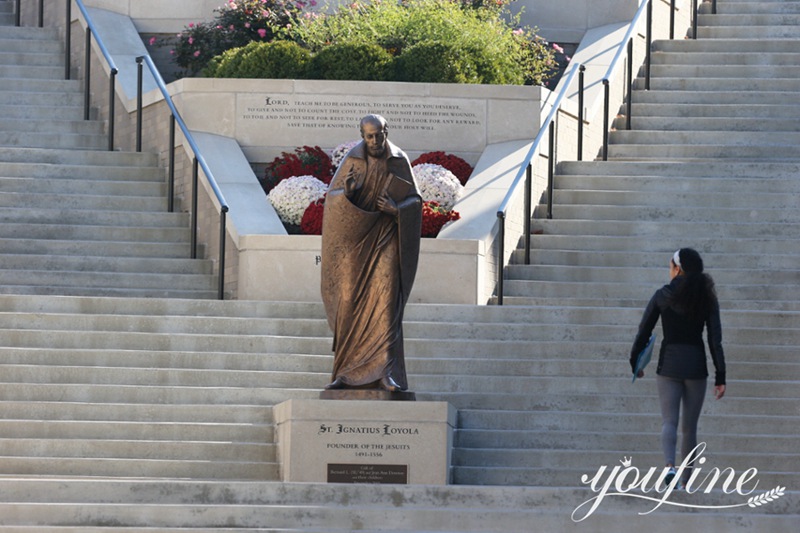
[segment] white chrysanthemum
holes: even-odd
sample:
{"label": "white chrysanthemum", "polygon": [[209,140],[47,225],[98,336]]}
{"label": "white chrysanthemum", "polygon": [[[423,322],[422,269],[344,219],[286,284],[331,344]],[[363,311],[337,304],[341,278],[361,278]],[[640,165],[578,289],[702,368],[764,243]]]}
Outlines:
{"label": "white chrysanthemum", "polygon": [[270,191],[268,197],[280,218],[285,224],[300,225],[304,212],[311,203],[323,197],[327,191],[328,186],[314,176],[306,175],[307,176],[291,177],[283,180]]}
{"label": "white chrysanthemum", "polygon": [[462,193],[464,188],[456,176],[444,167],[440,165],[427,164],[419,164],[413,167],[413,172],[423,201],[437,201],[445,210],[451,210]]}
{"label": "white chrysanthemum", "polygon": [[357,140],[348,142],[338,145],[330,154],[332,164],[335,170],[339,166],[348,152],[356,145],[361,141]]}

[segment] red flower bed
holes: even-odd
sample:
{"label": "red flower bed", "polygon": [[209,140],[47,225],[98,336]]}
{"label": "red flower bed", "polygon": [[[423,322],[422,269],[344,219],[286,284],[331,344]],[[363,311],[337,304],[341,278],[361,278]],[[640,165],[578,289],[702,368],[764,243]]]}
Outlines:
{"label": "red flower bed", "polygon": [[[421,237],[435,238],[441,229],[448,221],[460,219],[460,214],[455,211],[447,211],[440,206],[437,202],[423,202],[422,215],[422,224]],[[301,232],[308,235],[321,235],[324,210],[325,197],[310,204],[303,215],[300,226]]]}
{"label": "red flower bed", "polygon": [[294,153],[284,152],[267,165],[263,179],[261,183],[264,190],[267,194],[281,181],[290,177],[309,175],[314,176],[329,185],[335,170],[332,165],[330,156],[318,146],[305,146],[295,149]]}
{"label": "red flower bed", "polygon": [[311,203],[306,209],[303,215],[300,226],[302,233],[308,235],[321,235],[322,231],[322,226],[325,196],[324,198]]}
{"label": "red flower bed", "polygon": [[462,185],[465,185],[471,174],[474,169],[465,160],[457,156],[440,151],[424,153],[411,163],[412,167],[419,164],[438,164],[450,171],[457,177]]}
{"label": "red flower bed", "polygon": [[448,211],[441,207],[437,202],[429,201],[423,203],[422,214],[422,237],[435,238],[441,229],[448,221],[460,219],[460,214],[454,210]]}

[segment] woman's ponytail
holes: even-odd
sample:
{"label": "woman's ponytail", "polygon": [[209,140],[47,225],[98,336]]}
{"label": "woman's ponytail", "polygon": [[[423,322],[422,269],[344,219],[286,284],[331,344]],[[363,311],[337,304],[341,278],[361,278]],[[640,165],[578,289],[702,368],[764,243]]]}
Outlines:
{"label": "woman's ponytail", "polygon": [[682,269],[683,275],[670,299],[670,305],[678,311],[687,315],[693,320],[704,320],[709,314],[717,299],[712,278],[703,272],[704,268],[702,258],[696,250],[689,248],[682,248],[676,254],[680,261],[675,263]]}

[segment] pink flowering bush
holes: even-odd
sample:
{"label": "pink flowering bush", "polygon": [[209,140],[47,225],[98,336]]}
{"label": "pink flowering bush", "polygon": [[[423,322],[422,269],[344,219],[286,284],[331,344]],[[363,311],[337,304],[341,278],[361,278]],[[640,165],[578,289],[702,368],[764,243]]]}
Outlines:
{"label": "pink flowering bush", "polygon": [[184,69],[183,75],[196,75],[216,56],[229,49],[243,46],[253,41],[265,42],[287,37],[290,29],[300,17],[304,5],[316,5],[316,0],[305,1],[301,0],[228,0],[220,7],[214,11],[218,14],[212,22],[193,24],[189,24],[181,33],[177,34],[173,47],[172,54],[177,65]]}

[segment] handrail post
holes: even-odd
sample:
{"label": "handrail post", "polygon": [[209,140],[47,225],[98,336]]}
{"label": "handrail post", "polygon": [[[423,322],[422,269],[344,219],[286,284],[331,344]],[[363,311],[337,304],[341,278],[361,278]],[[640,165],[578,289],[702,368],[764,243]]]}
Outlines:
{"label": "handrail post", "polygon": [[584,119],[584,101],[585,93],[584,95],[585,87],[584,88],[585,80],[585,66],[581,65],[579,69],[579,80],[578,101],[579,111],[578,109],[577,146],[577,160],[582,162],[583,150],[583,141]]}
{"label": "handrail post", "polygon": [[652,36],[652,32],[653,4],[652,0],[648,0],[647,10],[646,31],[646,40],[645,63],[645,90],[650,90],[651,68],[651,58]]}
{"label": "handrail post", "polygon": [[505,231],[505,214],[499,210],[497,214],[499,227],[498,230],[498,257],[496,262],[497,272],[497,305],[503,306],[503,290],[504,292],[503,281],[504,247]]}
{"label": "handrail post", "polygon": [[197,157],[193,158],[192,175],[192,192],[191,215],[192,224],[191,225],[191,259],[197,259],[198,221],[197,211],[198,199],[198,162]]}
{"label": "handrail post", "polygon": [[526,168],[525,194],[524,203],[524,211],[525,215],[523,223],[524,231],[525,257],[525,264],[530,265],[531,238],[532,196],[532,163],[529,162]]}
{"label": "handrail post", "polygon": [[176,132],[175,130],[176,122],[174,114],[170,114],[169,139],[169,147],[168,170],[168,212],[174,212],[174,196],[175,174],[175,158],[174,154],[175,150],[175,140]]}
{"label": "handrail post", "polygon": [[226,226],[227,208],[223,207],[220,211],[220,236],[219,240],[220,244],[219,257],[218,295],[218,300],[224,300],[224,283],[226,236]]}
{"label": "handrail post", "polygon": [[633,37],[628,42],[627,78],[626,82],[627,88],[626,117],[626,130],[630,130],[631,126],[632,98],[631,99],[633,84]]}
{"label": "handrail post", "polygon": [[607,161],[609,136],[609,119],[610,97],[610,88],[608,79],[603,79],[604,91],[604,110],[603,133],[603,161]]}
{"label": "handrail post", "polygon": [[142,62],[144,57],[140,56],[136,58],[137,66],[137,118],[136,141],[136,152],[142,152],[142,131],[143,127],[142,120],[143,113],[142,109],[143,103],[143,66]]}
{"label": "handrail post", "polygon": [[87,27],[85,37],[85,65],[84,88],[84,120],[89,120],[90,110],[90,86],[91,64],[91,29]]}
{"label": "handrail post", "polygon": [[555,141],[555,121],[551,121],[549,128],[548,164],[547,204],[547,218],[552,220],[553,216],[552,208],[553,204],[554,175]]}
{"label": "handrail post", "polygon": [[44,25],[44,4],[43,0],[39,0],[38,9],[38,27],[43,29]]}
{"label": "handrail post", "polygon": [[66,12],[65,35],[65,79],[69,80],[71,75],[70,71],[71,55],[71,6],[72,0],[66,0]]}
{"label": "handrail post", "polygon": [[108,141],[108,151],[114,151],[115,118],[115,92],[116,78],[118,71],[113,67],[110,72],[109,95],[109,108]]}
{"label": "handrail post", "polygon": [[669,39],[672,40],[674,39],[675,20],[676,0],[671,0],[670,3],[669,31]]}
{"label": "handrail post", "polygon": [[697,0],[692,0],[692,11],[691,15],[692,19],[692,39],[697,39],[698,13],[698,5]]}
{"label": "handrail post", "polygon": [[15,5],[15,26],[18,26],[17,27],[21,26],[21,0],[16,0]]}

